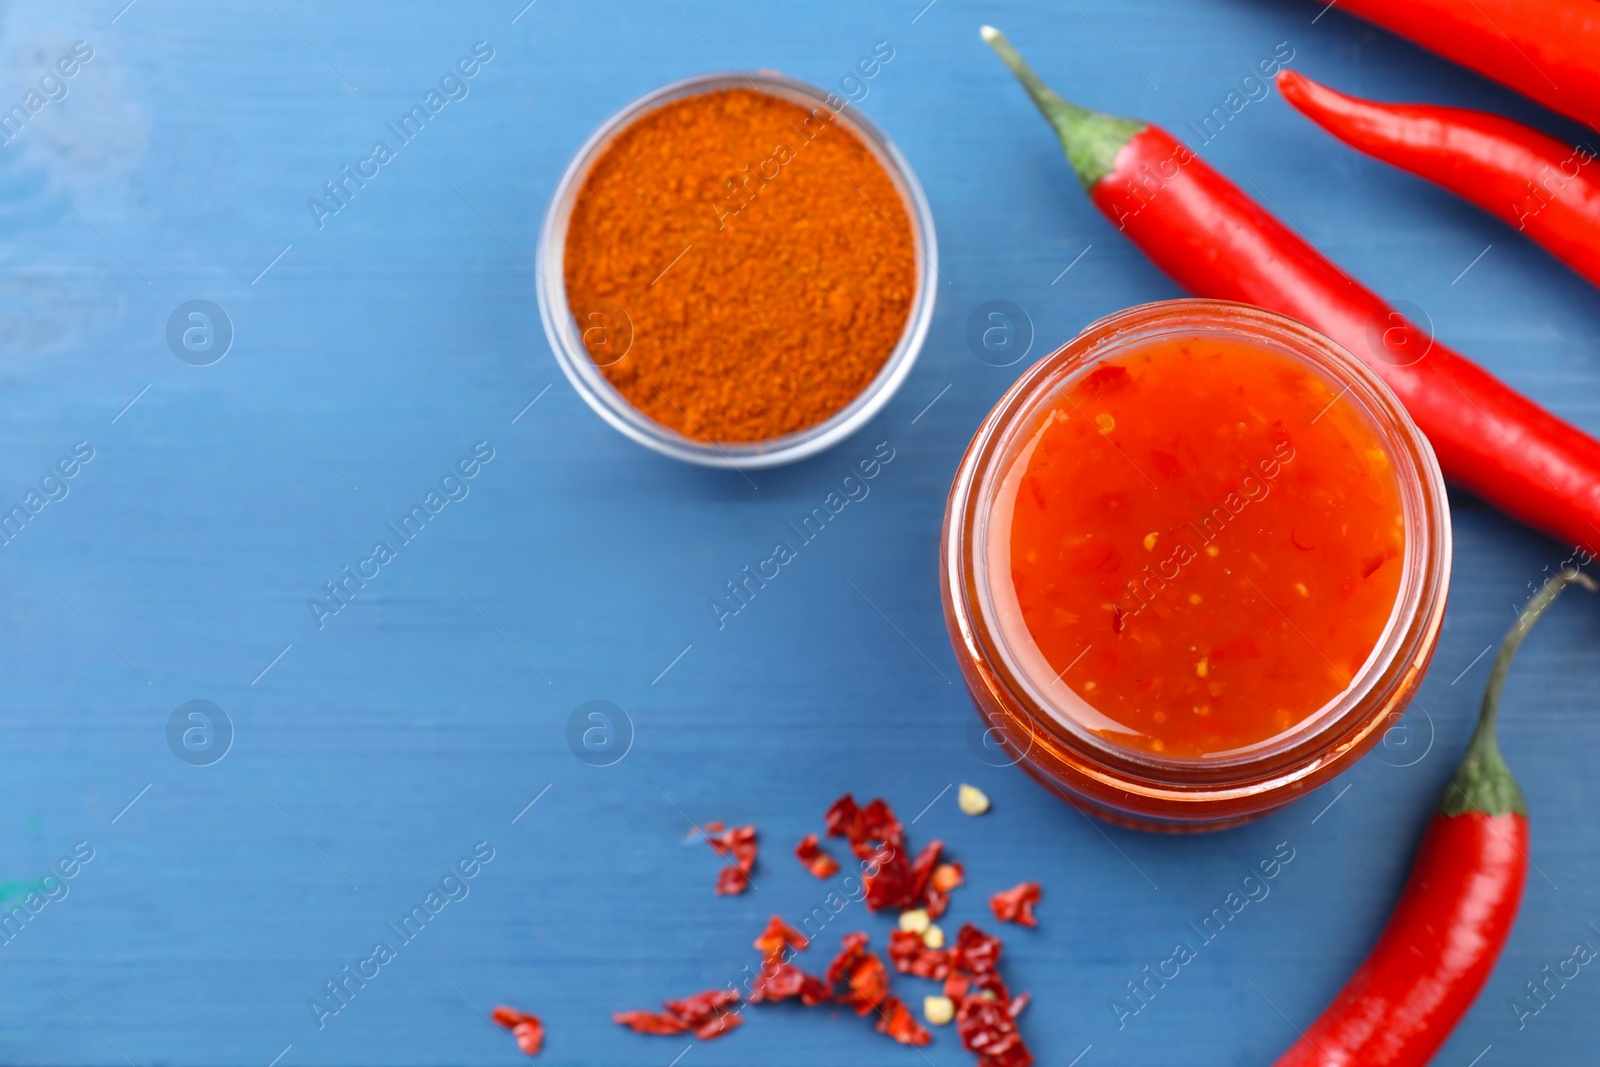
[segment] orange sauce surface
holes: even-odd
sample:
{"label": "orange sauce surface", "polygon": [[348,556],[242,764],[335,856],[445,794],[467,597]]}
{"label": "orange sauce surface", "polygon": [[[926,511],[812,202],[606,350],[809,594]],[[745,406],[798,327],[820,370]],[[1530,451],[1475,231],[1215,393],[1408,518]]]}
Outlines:
{"label": "orange sauce surface", "polygon": [[1011,461],[990,529],[1016,593],[1009,643],[1032,642],[1058,680],[1049,687],[1052,698],[1086,727],[1124,747],[1169,758],[1196,759],[1233,752],[1283,735],[1343,692],[1365,664],[1385,629],[1398,595],[1405,538],[1402,507],[1391,457],[1368,416],[1320,371],[1272,348],[1234,337],[1159,338],[1100,362],[1057,394]]}

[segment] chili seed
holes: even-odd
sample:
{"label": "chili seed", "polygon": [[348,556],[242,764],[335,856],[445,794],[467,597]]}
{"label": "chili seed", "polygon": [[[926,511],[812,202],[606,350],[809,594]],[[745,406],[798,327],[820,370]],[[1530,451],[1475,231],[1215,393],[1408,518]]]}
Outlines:
{"label": "chili seed", "polygon": [[989,798],[977,787],[963,783],[960,787],[958,794],[958,805],[961,811],[970,816],[978,816],[988,811],[990,806]]}

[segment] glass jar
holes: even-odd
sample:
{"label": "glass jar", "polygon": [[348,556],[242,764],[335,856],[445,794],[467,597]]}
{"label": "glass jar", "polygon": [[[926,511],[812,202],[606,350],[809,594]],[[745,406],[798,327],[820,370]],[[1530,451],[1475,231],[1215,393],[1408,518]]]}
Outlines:
{"label": "glass jar", "polygon": [[[1372,747],[1411,701],[1434,651],[1445,608],[1451,557],[1451,535],[1443,480],[1431,448],[1389,388],[1373,372],[1329,338],[1291,319],[1247,305],[1205,300],[1171,300],[1134,307],[1101,319],[1022,375],[986,417],[965,454],[949,495],[941,548],[941,581],[946,618],[959,665],[984,723],[984,741],[1080,809],[1121,825],[1172,832],[1211,830],[1243,822],[1291,802],[1336,775]],[[1390,616],[1369,657],[1339,695],[1266,743],[1213,758],[1169,758],[1123,746],[1085,727],[1060,698],[1060,687],[1036,649],[1019,649],[998,615],[995,581],[1011,582],[1011,575],[992,573],[988,540],[998,490],[1034,426],[1066,388],[1108,358],[1162,339],[1229,337],[1259,345],[1297,361],[1339,390],[1334,402],[1354,404],[1370,424],[1395,473],[1405,534],[1399,588]]]}

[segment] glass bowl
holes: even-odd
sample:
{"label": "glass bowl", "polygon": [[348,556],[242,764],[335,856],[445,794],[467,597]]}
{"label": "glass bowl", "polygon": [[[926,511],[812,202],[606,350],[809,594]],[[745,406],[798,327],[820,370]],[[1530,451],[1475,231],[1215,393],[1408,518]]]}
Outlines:
{"label": "glass bowl", "polygon": [[[962,461],[949,496],[941,548],[941,582],[947,625],[963,675],[983,721],[983,745],[1002,756],[990,762],[1018,764],[1065,800],[1108,821],[1144,829],[1179,831],[1215,829],[1245,821],[1287,804],[1346,768],[1375,744],[1409,704],[1431,660],[1443,618],[1451,563],[1451,533],[1444,483],[1431,448],[1390,389],[1355,357],[1327,337],[1291,319],[1247,305],[1205,300],[1171,300],[1135,307],[1101,319],[1023,374],[985,418]],[[1406,533],[1401,580],[1388,622],[1371,655],[1342,692],[1279,738],[1223,758],[1173,759],[1124,747],[1083,727],[1052,693],[1054,686],[1004,632],[989,568],[990,517],[999,486],[1029,428],[1062,389],[1101,362],[1159,337],[1209,335],[1241,337],[1296,359],[1342,388],[1338,399],[1358,406],[1375,429],[1396,473]]]}
{"label": "glass bowl", "polygon": [[936,299],[937,249],[932,212],[908,162],[882,131],[847,103],[834,117],[865,144],[896,185],[910,219],[918,273],[916,289],[902,336],[876,376],[850,403],[822,422],[795,432],[756,442],[702,442],[677,433],[637,410],[604,376],[585,347],[567,299],[564,280],[564,251],[572,208],[591,167],[619,133],[648,111],[687,97],[732,88],[752,88],[809,109],[826,107],[831,95],[813,85],[769,71],[702,74],[681,80],[649,92],[610,117],[581,147],[565,171],[547,209],[537,247],[538,301],[546,336],[565,375],[582,398],[612,427],[648,448],[683,461],[720,468],[759,468],[791,463],[827,449],[857,431],[888,402],[910,372],[928,333]]}

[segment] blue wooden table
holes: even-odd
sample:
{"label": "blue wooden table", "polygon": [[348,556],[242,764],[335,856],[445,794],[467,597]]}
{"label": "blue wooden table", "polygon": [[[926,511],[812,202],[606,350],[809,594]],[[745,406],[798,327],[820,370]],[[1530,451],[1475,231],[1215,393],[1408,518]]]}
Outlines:
{"label": "blue wooden table", "polygon": [[[1494,643],[1534,583],[1569,552],[1465,498],[1457,499],[1453,599],[1433,671],[1400,731],[1352,771],[1294,808],[1229,833],[1174,840],[1100,827],[979,754],[940,613],[934,556],[946,487],[975,424],[1025,364],[997,368],[967,346],[967,320],[986,300],[1012,300],[1031,319],[1037,358],[1101,313],[1177,292],[1084,201],[1047,130],[976,33],[996,22],[1059,88],[1091,105],[1160,122],[1259,193],[1330,255],[1520,389],[1591,431],[1600,431],[1600,306],[1590,288],[1512,232],[1444,194],[1343,150],[1246,76],[1285,42],[1295,67],[1356,93],[1494,108],[1570,137],[1577,131],[1495,86],[1333,11],[1289,0],[733,4],[699,0],[509,0],[441,9],[278,0],[40,2],[0,13],[6,141],[0,149],[0,502],[13,517],[0,553],[7,728],[0,788],[0,883],[13,916],[0,943],[0,1062],[24,1064],[511,1064],[520,1056],[482,1014],[507,1002],[544,1016],[549,1064],[968,1064],[950,1030],[922,1053],[890,1044],[862,1020],[786,1005],[752,1010],[741,1032],[704,1046],[622,1032],[609,1013],[739,980],[766,916],[807,914],[827,892],[788,853],[837,794],[884,795],[909,820],[914,844],[942,837],[970,872],[946,923],[987,918],[986,895],[1026,878],[1045,885],[1040,927],[1008,936],[1007,977],[1036,997],[1022,1024],[1042,1063],[1252,1065],[1270,1062],[1362,957],[1393,903],[1429,806],[1465,743]],[[896,140],[920,175],[937,218],[943,277],[930,340],[903,391],[867,429],[819,459],[750,476],[682,467],[629,443],[590,413],[559,374],[538,322],[531,260],[546,199],[575,148],[611,112],[654,86],[702,70],[767,67],[833,87],[881,40],[895,53],[858,104]],[[1600,979],[1586,968],[1520,1022],[1511,1003],[1582,944],[1600,948],[1594,660],[1600,614],[1574,594],[1521,654],[1504,711],[1504,744],[1533,808],[1533,865],[1522,917],[1489,986],[1439,1064],[1594,1063]],[[720,629],[708,602],[883,442],[895,458],[798,558]],[[1194,960],[1121,1026],[1112,1002],[1279,849],[1294,859]],[[749,894],[715,898],[716,857],[685,830],[708,819],[758,825],[765,848]],[[408,142],[386,129],[433,90],[443,104]],[[967,780],[994,798],[981,821],[960,814],[949,785]],[[827,934],[865,928],[881,943],[890,923],[855,906]],[[1246,103],[1206,138],[1194,128],[1233,92]],[[582,738],[594,700],[611,702],[611,736]],[[405,541],[389,530],[419,504],[430,517]]]}

